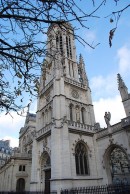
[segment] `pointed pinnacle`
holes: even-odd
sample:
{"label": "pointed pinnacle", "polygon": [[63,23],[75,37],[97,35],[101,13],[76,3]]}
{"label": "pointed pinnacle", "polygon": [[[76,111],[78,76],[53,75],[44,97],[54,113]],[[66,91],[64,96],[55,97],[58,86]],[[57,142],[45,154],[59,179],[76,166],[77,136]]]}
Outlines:
{"label": "pointed pinnacle", "polygon": [[121,87],[126,87],[126,86],[120,74],[118,72],[117,76],[118,86]]}
{"label": "pointed pinnacle", "polygon": [[82,55],[80,53],[79,59],[79,63],[83,64],[84,62]]}

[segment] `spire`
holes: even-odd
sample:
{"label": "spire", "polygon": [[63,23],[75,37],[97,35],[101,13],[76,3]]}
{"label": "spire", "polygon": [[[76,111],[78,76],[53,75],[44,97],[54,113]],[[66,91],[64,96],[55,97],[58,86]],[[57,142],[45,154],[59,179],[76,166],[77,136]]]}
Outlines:
{"label": "spire", "polygon": [[80,53],[79,60],[79,64],[84,64],[84,61],[82,55]]}
{"label": "spire", "polygon": [[79,68],[80,80],[82,80],[82,82],[86,85],[87,84],[88,86],[88,79],[86,74],[85,65],[82,55],[80,53],[79,60]]}
{"label": "spire", "polygon": [[128,89],[125,84],[122,78],[118,72],[117,77],[118,85],[118,89],[120,92],[122,99],[122,101],[128,99]]}

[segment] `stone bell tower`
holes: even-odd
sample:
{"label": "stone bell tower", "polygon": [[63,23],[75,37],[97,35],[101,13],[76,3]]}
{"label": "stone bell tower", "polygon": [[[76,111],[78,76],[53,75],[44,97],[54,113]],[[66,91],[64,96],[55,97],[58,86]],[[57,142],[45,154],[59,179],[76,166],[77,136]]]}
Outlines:
{"label": "stone bell tower", "polygon": [[[48,36],[47,45],[47,55],[43,63],[42,73],[40,81],[40,85],[38,103],[36,119],[37,119],[36,134],[35,140],[33,143],[33,152],[36,153],[33,157],[32,162],[31,189],[32,191],[39,190],[43,190],[47,191],[51,190],[55,190],[59,191],[64,188],[70,188],[76,184],[77,176],[76,172],[84,176],[87,172],[87,176],[91,170],[91,178],[96,175],[96,167],[94,150],[89,147],[94,147],[92,137],[94,133],[93,129],[95,120],[90,90],[86,74],[84,61],[82,56],[80,54],[79,63],[76,59],[76,48],[74,42],[74,32],[72,26],[68,23],[64,23],[63,25],[53,24],[49,27],[47,35]],[[87,165],[76,171],[75,156],[75,147],[79,141],[80,141],[88,152],[86,153],[93,152],[93,161],[91,161],[91,166],[87,170]],[[82,177],[78,177],[82,182]],[[96,181],[95,176],[94,179]]]}

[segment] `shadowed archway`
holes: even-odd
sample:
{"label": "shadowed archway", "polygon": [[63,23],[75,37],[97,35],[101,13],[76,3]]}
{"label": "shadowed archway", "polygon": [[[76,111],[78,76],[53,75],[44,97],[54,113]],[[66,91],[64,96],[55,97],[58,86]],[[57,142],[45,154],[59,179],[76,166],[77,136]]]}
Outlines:
{"label": "shadowed archway", "polygon": [[109,184],[114,183],[118,184],[119,183],[130,183],[130,162],[127,155],[125,150],[121,147],[113,144],[114,145],[109,146],[106,151],[104,155],[104,159],[106,172],[107,173],[108,181]]}
{"label": "shadowed archway", "polygon": [[43,152],[41,156],[41,182],[43,185],[43,189],[45,194],[50,193],[50,186],[51,172],[51,162],[49,154],[47,152]]}
{"label": "shadowed archway", "polygon": [[25,179],[21,178],[20,177],[17,181],[16,186],[16,191],[22,192],[25,191]]}

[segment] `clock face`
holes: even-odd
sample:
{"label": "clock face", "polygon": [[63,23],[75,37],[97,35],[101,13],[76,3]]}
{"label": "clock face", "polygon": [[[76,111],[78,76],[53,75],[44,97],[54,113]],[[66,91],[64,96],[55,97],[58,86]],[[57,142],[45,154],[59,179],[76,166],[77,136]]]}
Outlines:
{"label": "clock face", "polygon": [[72,96],[75,98],[79,98],[79,94],[77,90],[72,90]]}

